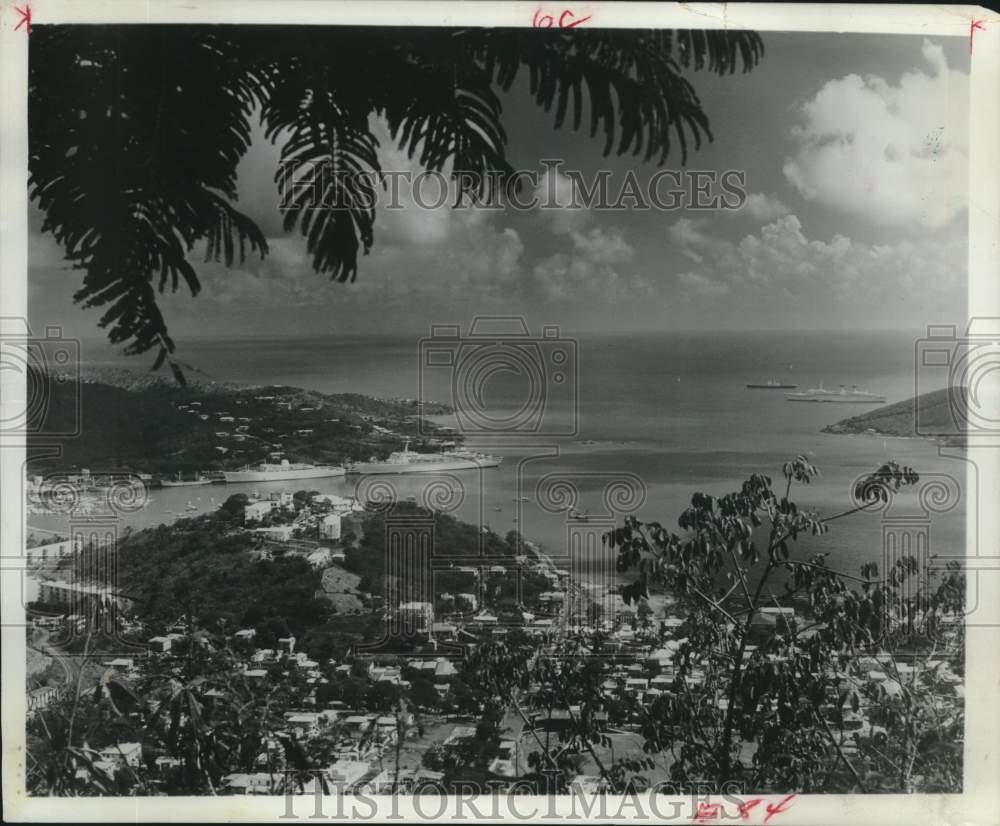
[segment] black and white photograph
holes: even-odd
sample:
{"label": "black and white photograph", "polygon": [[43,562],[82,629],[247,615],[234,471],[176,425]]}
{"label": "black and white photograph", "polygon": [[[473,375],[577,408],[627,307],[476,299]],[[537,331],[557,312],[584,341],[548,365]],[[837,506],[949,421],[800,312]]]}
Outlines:
{"label": "black and white photograph", "polygon": [[12,820],[379,819],[627,820],[759,826],[871,818],[887,823],[996,823],[1000,806],[987,759],[997,720],[997,449],[1000,445],[1000,275],[997,267],[1000,16],[983,8],[911,6],[850,18],[850,6],[784,6],[725,5],[474,3],[268,3],[123,4],[105,9],[29,1],[3,5],[4,97],[1,272],[4,804]]}

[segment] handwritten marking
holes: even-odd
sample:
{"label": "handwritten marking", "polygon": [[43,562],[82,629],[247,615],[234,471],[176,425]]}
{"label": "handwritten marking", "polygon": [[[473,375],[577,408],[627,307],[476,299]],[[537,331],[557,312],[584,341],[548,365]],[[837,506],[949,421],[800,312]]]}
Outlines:
{"label": "handwritten marking", "polygon": [[970,54],[973,50],[973,45],[974,35],[977,30],[981,31],[985,31],[984,20],[972,20],[970,24],[970,34],[969,38],[970,42]]}
{"label": "handwritten marking", "polygon": [[791,794],[787,796],[777,804],[767,804],[766,809],[767,815],[762,823],[766,824],[772,816],[779,814],[787,810],[795,796],[795,794]]}
{"label": "handwritten marking", "polygon": [[[728,817],[725,808],[722,803],[713,803],[709,801],[701,801],[699,805],[691,823],[704,824]],[[766,815],[761,823],[766,825],[771,818],[788,810],[796,794],[790,794],[776,803],[767,803],[762,813]],[[755,798],[738,804],[736,815],[743,821],[750,820],[752,811],[761,804],[766,802],[763,798]]]}
{"label": "handwritten marking", "polygon": [[706,823],[718,818],[722,815],[722,804],[705,802],[704,801],[699,803],[697,811],[693,819],[692,823]]}
{"label": "handwritten marking", "polygon": [[31,11],[30,6],[26,4],[24,8],[22,9],[15,6],[14,9],[20,16],[20,20],[14,28],[14,31],[18,31],[22,26],[25,26],[26,33],[30,35],[31,27]]}
{"label": "handwritten marking", "polygon": [[572,10],[568,8],[564,9],[559,15],[558,22],[552,14],[542,14],[542,10],[539,6],[535,12],[532,19],[532,27],[539,28],[550,28],[555,25],[561,29],[572,29],[592,19],[591,15],[578,18]]}

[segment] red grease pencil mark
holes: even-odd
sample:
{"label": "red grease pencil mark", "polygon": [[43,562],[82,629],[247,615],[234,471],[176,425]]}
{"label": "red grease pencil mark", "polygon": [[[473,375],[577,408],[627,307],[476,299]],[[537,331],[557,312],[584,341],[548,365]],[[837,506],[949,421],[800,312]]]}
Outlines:
{"label": "red grease pencil mark", "polygon": [[787,796],[777,804],[768,804],[766,807],[767,815],[762,823],[766,824],[772,816],[779,814],[787,810],[795,796],[795,794],[791,794]]}
{"label": "red grease pencil mark", "polygon": [[20,20],[14,28],[14,32],[18,30],[24,25],[27,34],[30,34],[31,28],[31,10],[27,3],[23,9],[14,6],[14,10],[20,15]]}
{"label": "red grease pencil mark", "polygon": [[[695,824],[706,824],[723,819],[734,819],[738,817],[742,822],[751,821],[751,814],[757,806],[765,802],[764,798],[754,798],[738,804],[735,815],[730,815],[722,804],[709,801],[703,801],[699,803],[691,822]],[[790,794],[776,803],[767,803],[764,809],[758,811],[765,816],[761,822],[762,826],[767,823],[773,817],[787,811],[796,795]]]}
{"label": "red grease pencil mark", "polygon": [[750,811],[761,803],[761,799],[754,799],[749,801],[739,804],[738,813],[741,820],[748,820]]}
{"label": "red grease pencil mark", "polygon": [[723,811],[722,804],[705,802],[700,802],[696,813],[692,821],[694,823],[707,823],[722,816]]}
{"label": "red grease pencil mark", "polygon": [[972,20],[970,24],[970,33],[969,37],[970,45],[970,54],[973,50],[973,43],[975,31],[985,31],[984,20]]}
{"label": "red grease pencil mark", "polygon": [[535,12],[532,19],[532,27],[539,28],[552,28],[555,24],[558,28],[565,29],[572,29],[592,19],[590,15],[578,18],[572,10],[568,8],[564,9],[558,16],[558,23],[552,14],[542,14],[542,10],[539,6]]}
{"label": "red grease pencil mark", "polygon": [[574,28],[579,25],[590,20],[592,16],[588,16],[573,20],[567,22],[567,17],[571,18],[575,17],[574,13],[571,10],[567,9],[560,14],[559,23],[559,28]]}

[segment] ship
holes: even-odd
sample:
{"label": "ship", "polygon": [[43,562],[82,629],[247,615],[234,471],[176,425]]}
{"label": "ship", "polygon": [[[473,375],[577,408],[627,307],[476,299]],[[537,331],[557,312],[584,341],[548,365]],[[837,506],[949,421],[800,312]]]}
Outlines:
{"label": "ship", "polygon": [[854,384],[849,390],[844,384],[837,390],[824,389],[821,383],[820,387],[801,392],[786,394],[786,400],[799,402],[852,403],[861,404],[865,403],[882,404],[886,402],[886,397],[860,389]]}
{"label": "ship", "polygon": [[421,453],[410,450],[408,440],[402,450],[391,453],[387,459],[382,461],[376,460],[350,464],[347,469],[348,473],[361,475],[418,473],[454,471],[498,467],[502,461],[501,457],[461,449],[437,453]]}
{"label": "ship", "polygon": [[750,389],[794,389],[798,387],[798,385],[793,383],[786,383],[774,379],[770,379],[764,383],[749,383],[745,386]]}
{"label": "ship", "polygon": [[206,485],[213,483],[213,479],[200,474],[194,480],[187,480],[183,479],[181,474],[177,474],[175,479],[169,479],[161,478],[157,481],[160,487],[178,487]]}
{"label": "ship", "polygon": [[291,463],[286,459],[277,464],[263,463],[255,468],[247,467],[241,470],[223,472],[227,483],[268,482],[345,476],[346,471],[344,467],[298,463]]}

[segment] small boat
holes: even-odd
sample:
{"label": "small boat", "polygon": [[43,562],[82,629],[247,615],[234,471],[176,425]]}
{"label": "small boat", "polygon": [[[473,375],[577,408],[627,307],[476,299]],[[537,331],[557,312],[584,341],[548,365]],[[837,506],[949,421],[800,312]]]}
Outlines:
{"label": "small boat", "polygon": [[582,512],[572,509],[571,508],[568,514],[569,518],[578,521],[589,521],[589,515],[586,511]]}

